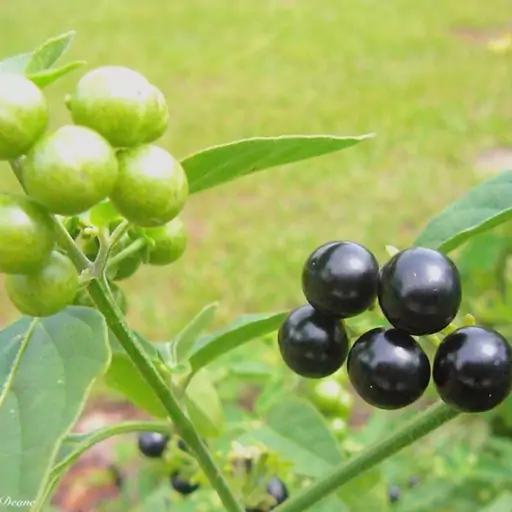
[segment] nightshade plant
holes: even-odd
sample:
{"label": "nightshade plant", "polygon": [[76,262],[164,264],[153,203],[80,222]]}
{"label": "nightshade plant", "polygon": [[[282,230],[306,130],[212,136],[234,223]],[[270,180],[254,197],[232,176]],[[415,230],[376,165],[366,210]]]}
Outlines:
{"label": "nightshade plant", "polygon": [[[70,123],[46,133],[49,111],[42,89],[85,63],[54,64],[72,43],[73,32],[48,40],[33,51],[0,61],[0,159],[7,161],[25,194],[0,194],[0,266],[9,298],[24,316],[0,332],[0,454],[0,496],[9,496],[36,512],[44,509],[65,472],[90,446],[117,434],[139,432],[139,449],[148,459],[161,459],[167,450],[178,447],[167,482],[184,497],[209,487],[217,494],[216,510],[297,512],[305,510],[353,510],[346,485],[464,411],[487,411],[505,400],[512,384],[511,349],[506,339],[493,330],[476,327],[469,316],[456,320],[462,294],[457,269],[445,254],[469,238],[511,218],[511,172],[506,172],[481,185],[430,222],[411,248],[401,252],[391,249],[391,260],[380,269],[374,256],[360,244],[344,241],[328,243],[317,249],[306,262],[301,283],[308,303],[292,311],[243,316],[219,331],[204,335],[217,306],[206,305],[171,342],[153,344],[128,327],[124,317],[127,301],[117,282],[130,276],[143,265],[168,265],[184,255],[187,231],[179,217],[188,196],[254,172],[342,150],[368,139],[369,135],[346,137],[319,135],[251,138],[208,148],[179,161],[157,143],[167,127],[169,115],[164,95],[138,72],[116,65],[88,71],[65,101],[70,113]],[[210,363],[250,340],[273,335],[278,330],[280,351],[290,368],[304,377],[318,379],[335,374],[348,358],[348,375],[359,395],[377,407],[392,409],[411,404],[423,394],[430,380],[430,364],[421,344],[440,345],[433,366],[433,380],[442,400],[346,461],[323,420],[308,403],[292,397],[267,409],[264,426],[246,435],[270,449],[251,454],[219,456],[207,446],[223,433],[223,408],[207,370]],[[85,434],[70,433],[94,382],[103,375],[106,383],[160,421],[123,423]],[[393,328],[372,326],[349,348],[353,334],[344,320],[376,306],[376,299]],[[279,473],[273,453],[288,433],[287,452],[307,453],[292,489]],[[322,409],[341,406],[341,385],[327,380],[314,391],[322,394]],[[343,420],[333,420],[333,430],[343,430]],[[361,491],[358,499],[371,499]]]}

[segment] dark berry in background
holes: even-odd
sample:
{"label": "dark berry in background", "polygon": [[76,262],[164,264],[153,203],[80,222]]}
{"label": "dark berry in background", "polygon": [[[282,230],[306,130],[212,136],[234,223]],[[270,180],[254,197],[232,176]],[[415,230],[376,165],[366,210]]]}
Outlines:
{"label": "dark berry in background", "polygon": [[354,316],[361,313],[370,307],[376,299],[377,293],[379,267],[377,261],[371,252],[359,244],[351,242],[330,242],[319,247],[311,254],[305,264],[302,275],[302,287],[306,298],[315,308],[343,318]]}
{"label": "dark berry in background", "polygon": [[169,437],[163,434],[155,432],[144,432],[139,434],[138,441],[138,446],[141,453],[147,457],[152,458],[158,458],[162,456],[167,446],[169,439]]}
{"label": "dark berry in background", "polygon": [[455,317],[460,306],[462,294],[459,274],[453,262],[446,256],[432,249],[418,247],[401,251],[389,260],[382,268],[380,273],[378,294],[380,306],[387,319],[394,327],[402,329],[413,335],[420,335],[436,333],[445,328]]}
{"label": "dark berry in background", "polygon": [[446,336],[440,345],[435,356],[433,368],[433,379],[440,397],[447,403],[464,412],[481,412],[489,410],[497,406],[510,394],[512,385],[512,350],[506,339],[496,331],[476,326],[461,328]]}
{"label": "dark berry in background", "polygon": [[390,503],[396,503],[401,497],[402,492],[400,488],[396,486],[391,486],[388,490],[388,498]]}
{"label": "dark berry in background", "polygon": [[376,407],[384,409],[398,409],[413,403],[422,396],[430,381],[430,364],[428,358],[418,343],[404,331],[395,329],[375,328],[362,335],[354,344],[350,351],[347,362],[348,375],[352,384],[359,395],[368,403]]}
{"label": "dark berry in background", "polygon": [[289,496],[288,490],[286,486],[282,480],[277,477],[273,477],[269,479],[267,486],[267,491],[276,501],[276,505],[283,503]]}
{"label": "dark berry in background", "polygon": [[340,321],[336,317],[319,312],[309,305],[304,305],[291,312],[282,325],[278,334],[278,342],[281,355],[287,366],[296,373],[307,378],[321,378],[333,374],[341,367],[346,358],[348,350],[348,337]]}
{"label": "dark berry in background", "polygon": [[171,484],[174,490],[180,494],[186,496],[191,494],[195,492],[200,486],[199,484],[193,484],[186,480],[181,478],[178,473],[174,473],[171,477]]}

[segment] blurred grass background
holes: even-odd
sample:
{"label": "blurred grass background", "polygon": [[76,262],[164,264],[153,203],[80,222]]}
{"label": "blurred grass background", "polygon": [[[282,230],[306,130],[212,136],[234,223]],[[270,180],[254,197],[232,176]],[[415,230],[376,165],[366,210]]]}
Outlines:
{"label": "blurred grass background", "polygon": [[[512,56],[491,53],[485,43],[512,27],[511,0],[432,0],[424,3],[405,0],[294,0],[189,0],[178,2],[159,0],[95,0],[87,2],[63,0],[3,1],[0,7],[1,55],[6,56],[31,49],[46,38],[74,28],[79,32],[69,57],[88,60],[90,68],[105,64],[124,65],[137,69],[163,90],[169,102],[172,123],[161,144],[180,158],[202,147],[244,137],[290,133],[378,134],[376,138],[338,154],[255,175],[192,197],[183,215],[190,234],[189,250],[180,262],[167,269],[145,268],[124,286],[130,294],[132,324],[154,339],[166,339],[189,318],[208,301],[221,301],[218,323],[238,314],[287,308],[301,303],[300,270],[305,257],[319,244],[331,239],[350,239],[366,244],[383,259],[385,244],[408,245],[428,218],[482,178],[474,163],[480,152],[512,144]],[[73,87],[82,72],[77,72],[48,89],[54,126],[70,121],[61,100]],[[2,292],[0,296],[0,320],[5,324],[17,315]],[[11,189],[15,186],[3,167],[0,188]]]}

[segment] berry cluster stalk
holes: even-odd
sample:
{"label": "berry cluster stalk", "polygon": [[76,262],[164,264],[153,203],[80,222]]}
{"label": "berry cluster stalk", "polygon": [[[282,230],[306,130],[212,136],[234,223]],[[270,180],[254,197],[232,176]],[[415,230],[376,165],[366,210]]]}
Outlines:
{"label": "berry cluster stalk", "polygon": [[305,490],[297,494],[286,502],[276,508],[274,512],[301,512],[307,510],[346,483],[382,462],[389,457],[423,437],[458,415],[458,411],[443,403],[438,403],[413,418],[393,434],[387,438],[369,447],[345,463],[341,464],[330,473]]}
{"label": "berry cluster stalk", "polygon": [[[194,453],[200,466],[224,505],[226,512],[243,512],[243,508],[238,502],[212,457],[209,451],[191,422],[183,412],[169,387],[149,358],[145,354],[138,340],[126,323],[122,314],[110,292],[107,282],[104,277],[100,279],[94,278],[88,286],[89,293],[106,320],[107,324],[125,350],[135,366],[157,395],[180,435]],[[79,272],[90,269],[90,262],[76,245],[63,225],[53,216],[55,228],[60,244],[66,251]],[[11,161],[11,167],[20,184],[24,188],[19,164]]]}

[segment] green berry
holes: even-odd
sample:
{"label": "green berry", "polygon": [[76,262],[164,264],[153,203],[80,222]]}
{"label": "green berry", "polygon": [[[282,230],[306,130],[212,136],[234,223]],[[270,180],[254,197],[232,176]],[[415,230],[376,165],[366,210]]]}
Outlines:
{"label": "green berry", "polygon": [[167,105],[162,93],[143,76],[135,71],[124,67],[114,66],[104,66],[89,72],[80,80],[74,93],[66,103],[76,124],[90,127],[102,135],[115,147],[129,147],[146,142],[152,142],[161,136],[167,127],[169,115]]}
{"label": "green berry", "polygon": [[11,274],[25,274],[38,269],[49,255],[55,242],[51,218],[44,208],[28,198],[13,196],[6,194],[0,194],[0,272]]}
{"label": "green berry", "polygon": [[166,151],[155,145],[145,145],[134,148],[120,151],[118,155],[119,167],[119,176],[111,196],[111,201],[119,212],[133,224],[144,227],[151,227],[162,226],[177,216],[182,209],[188,196],[188,184],[186,176],[180,164]]}
{"label": "green berry", "polygon": [[44,95],[38,87],[28,79],[21,75],[8,73],[0,73],[0,160],[14,159],[26,153],[41,136],[46,128],[48,120],[48,109]]}
{"label": "green berry", "polygon": [[6,290],[10,299],[20,312],[27,315],[38,317],[53,315],[72,303],[77,292],[78,284],[78,274],[73,264],[69,258],[57,251],[53,251],[39,270],[27,275],[8,275],[5,281]]}
{"label": "green berry", "polygon": [[23,164],[23,174],[25,185],[30,196],[54,213],[65,215],[74,215],[84,212],[107,197],[113,189],[117,176],[117,162],[114,151],[105,139],[89,128],[69,125],[60,128],[52,134],[41,139],[28,154]]}
{"label": "green berry", "polygon": [[186,248],[187,242],[187,234],[183,223],[178,216],[164,226],[145,229],[145,233],[155,244],[149,249],[148,263],[152,265],[167,265],[179,259],[183,254]]}

